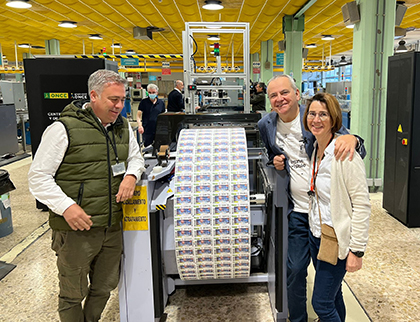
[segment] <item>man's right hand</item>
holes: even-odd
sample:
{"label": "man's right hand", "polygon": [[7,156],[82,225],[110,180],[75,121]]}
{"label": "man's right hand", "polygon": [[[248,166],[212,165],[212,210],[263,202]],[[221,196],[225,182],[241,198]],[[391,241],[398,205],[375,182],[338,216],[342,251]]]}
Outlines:
{"label": "man's right hand", "polygon": [[89,230],[92,225],[91,216],[88,216],[80,206],[76,204],[73,204],[64,211],[63,216],[71,228],[76,231],[77,230]]}
{"label": "man's right hand", "polygon": [[285,157],[284,155],[278,155],[273,158],[273,164],[275,168],[276,169],[282,171],[280,170],[284,170],[285,166],[285,161],[284,163]]}
{"label": "man's right hand", "polygon": [[138,131],[141,135],[142,134],[144,133],[144,129],[142,125],[140,123],[138,126]]}

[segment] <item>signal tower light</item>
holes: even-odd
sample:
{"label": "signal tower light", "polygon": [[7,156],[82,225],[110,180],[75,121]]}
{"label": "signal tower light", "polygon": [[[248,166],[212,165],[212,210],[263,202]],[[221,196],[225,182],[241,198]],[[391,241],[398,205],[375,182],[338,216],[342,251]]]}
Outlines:
{"label": "signal tower light", "polygon": [[220,52],[219,43],[214,43],[214,56],[219,56],[220,54]]}

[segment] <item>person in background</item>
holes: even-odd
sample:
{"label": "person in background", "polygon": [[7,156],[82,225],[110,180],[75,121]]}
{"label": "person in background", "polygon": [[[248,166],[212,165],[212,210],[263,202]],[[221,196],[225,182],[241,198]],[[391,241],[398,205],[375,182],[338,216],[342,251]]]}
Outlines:
{"label": "person in background", "polygon": [[52,230],[52,249],[56,252],[59,282],[59,302],[58,309],[60,320],[65,322],[84,321],[98,321],[113,289],[118,285],[120,269],[120,260],[123,248],[121,222],[123,217],[122,202],[132,197],[136,183],[144,169],[144,161],[130,125],[120,114],[124,104],[126,80],[113,71],[99,70],[90,75],[88,82],[90,102],[74,101],[65,107],[58,120],[46,129],[29,171],[28,176],[30,191],[36,199],[49,207],[49,224]]}
{"label": "person in background", "polygon": [[[342,116],[340,107],[336,98],[329,94],[319,93],[314,96],[308,104],[304,116],[304,127],[316,137],[315,149],[311,161],[311,177],[309,181],[310,207],[309,217],[310,229],[309,242],[311,255],[316,272],[312,300],[313,307],[321,322],[345,322],[346,312],[341,287],[346,272],[354,272],[362,268],[362,258],[366,248],[368,237],[369,221],[371,210],[364,163],[361,157],[357,153],[352,160],[335,160],[334,155],[334,145],[339,136],[337,132],[342,127]],[[317,258],[320,245],[321,229],[320,217],[323,223],[333,228],[337,237],[339,248],[337,265],[333,265]]]}
{"label": "person in background", "polygon": [[182,112],[185,108],[185,106],[182,93],[184,86],[183,82],[180,80],[176,80],[176,85],[174,89],[170,92],[168,96],[168,100],[167,111],[170,112]]}
{"label": "person in background", "polygon": [[163,101],[158,98],[158,86],[154,84],[150,84],[147,86],[148,98],[143,99],[140,103],[137,114],[137,118],[138,128],[139,133],[143,135],[143,142],[145,147],[153,143],[156,130],[157,119],[158,115],[165,112],[165,105]]}
{"label": "person in background", "polygon": [[[257,123],[261,137],[266,147],[269,159],[269,163],[273,165],[282,179],[276,189],[289,196],[288,215],[288,243],[287,266],[287,286],[289,317],[290,322],[307,322],[308,318],[306,306],[306,286],[307,268],[310,262],[308,209],[309,197],[307,193],[307,181],[310,175],[310,158],[312,154],[315,137],[309,132],[304,129],[303,123],[304,107],[299,107],[300,93],[293,79],[288,75],[279,75],[272,78],[267,85],[267,92],[273,112],[266,115]],[[344,159],[349,155],[349,160],[352,159],[355,147],[364,158],[366,153],[363,144],[363,140],[352,135],[342,135],[336,140],[334,153],[336,157]],[[343,126],[340,130],[341,133],[349,133]]]}
{"label": "person in background", "polygon": [[263,82],[259,82],[255,87],[256,92],[252,97],[250,101],[250,103],[252,106],[252,111],[254,112],[261,111],[265,111],[266,109],[266,95],[264,89],[265,91],[265,85]]}

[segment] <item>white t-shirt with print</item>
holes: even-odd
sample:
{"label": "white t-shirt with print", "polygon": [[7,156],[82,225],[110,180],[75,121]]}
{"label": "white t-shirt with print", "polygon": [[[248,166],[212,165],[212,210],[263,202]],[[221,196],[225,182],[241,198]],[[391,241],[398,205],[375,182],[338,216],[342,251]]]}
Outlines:
{"label": "white t-shirt with print", "polygon": [[299,113],[293,121],[284,123],[279,116],[277,123],[276,143],[285,153],[289,160],[290,172],[290,190],[294,203],[294,211],[304,213],[308,213],[308,206],[309,198],[307,194],[308,188],[308,180],[310,173],[310,161],[305,149],[300,120],[300,115]]}

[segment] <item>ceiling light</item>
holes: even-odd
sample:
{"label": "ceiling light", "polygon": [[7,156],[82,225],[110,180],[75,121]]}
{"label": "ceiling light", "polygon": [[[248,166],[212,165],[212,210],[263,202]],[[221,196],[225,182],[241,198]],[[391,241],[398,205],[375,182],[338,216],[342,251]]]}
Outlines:
{"label": "ceiling light", "polygon": [[205,3],[206,4],[202,6],[203,9],[210,10],[219,10],[224,8],[225,7],[221,4],[222,2],[218,0],[206,0]]}
{"label": "ceiling light", "polygon": [[335,38],[330,35],[322,35],[322,40],[334,40]]}
{"label": "ceiling light", "polygon": [[308,44],[307,43],[306,48],[316,48],[317,47],[315,43],[311,43],[313,44]]}
{"label": "ceiling light", "polygon": [[29,48],[32,46],[30,44],[26,43],[21,43],[23,44],[18,44],[18,47],[23,48]]}
{"label": "ceiling light", "polygon": [[101,40],[103,39],[101,35],[99,34],[90,34],[89,37],[89,39],[96,40]]}
{"label": "ceiling light", "polygon": [[209,53],[213,55],[214,53],[214,51],[212,51]]}
{"label": "ceiling light", "polygon": [[209,38],[208,36],[207,40],[216,41],[220,40],[219,36],[217,35],[209,35]]}
{"label": "ceiling light", "polygon": [[61,21],[58,26],[60,27],[67,28],[75,28],[77,27],[77,23],[73,21]]}
{"label": "ceiling light", "polygon": [[345,59],[345,56],[342,56],[340,62],[339,63],[340,65],[344,65],[348,63],[347,62]]}
{"label": "ceiling light", "polygon": [[115,43],[110,46],[113,48],[122,48],[122,45],[119,43]]}
{"label": "ceiling light", "polygon": [[350,24],[346,25],[346,28],[353,29],[355,25],[353,24]]}
{"label": "ceiling light", "polygon": [[130,49],[126,51],[126,54],[131,55],[137,54],[136,53],[134,50]]}
{"label": "ceiling light", "polygon": [[31,5],[28,0],[10,0],[12,1],[7,1],[6,5],[13,8],[23,9],[27,9],[32,7],[32,3]]}
{"label": "ceiling light", "polygon": [[396,50],[395,52],[397,53],[401,53],[409,51],[408,50],[406,46],[405,47],[406,42],[404,40],[400,40],[402,41],[399,41],[399,45]]}
{"label": "ceiling light", "polygon": [[44,46],[32,45],[31,44],[31,48],[34,49],[45,49],[45,47]]}

